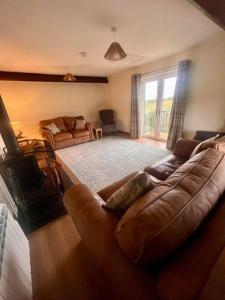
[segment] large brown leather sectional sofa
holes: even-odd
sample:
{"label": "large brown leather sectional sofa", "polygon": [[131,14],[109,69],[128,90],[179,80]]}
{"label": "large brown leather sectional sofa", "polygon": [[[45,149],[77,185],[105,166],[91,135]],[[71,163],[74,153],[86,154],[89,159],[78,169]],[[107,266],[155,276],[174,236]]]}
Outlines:
{"label": "large brown leather sectional sofa", "polygon": [[[59,117],[51,119],[45,120],[40,121],[39,125],[40,127],[40,132],[43,138],[47,140],[51,145],[54,150],[69,146],[70,146],[81,143],[90,141],[93,139],[92,124],[93,123],[86,122],[85,127],[84,129],[77,129],[75,128],[76,122],[76,120],[84,120],[84,116],[80,116],[72,117],[67,116],[63,117]],[[45,126],[50,125],[48,124],[54,123],[61,131],[61,132],[54,135]]]}
{"label": "large brown leather sectional sofa", "polygon": [[164,177],[162,183],[136,201],[121,218],[104,209],[102,205],[108,198],[126,182],[134,177],[137,173],[132,174],[96,193],[91,190],[85,184],[80,184],[69,189],[65,195],[64,202],[79,233],[82,241],[92,259],[101,288],[98,299],[163,300],[225,300],[225,192],[225,154],[214,149],[205,150],[191,158],[189,158],[194,148],[200,141],[182,139],[177,142],[173,154],[154,166],[144,169],[161,180],[164,172],[168,172]]}

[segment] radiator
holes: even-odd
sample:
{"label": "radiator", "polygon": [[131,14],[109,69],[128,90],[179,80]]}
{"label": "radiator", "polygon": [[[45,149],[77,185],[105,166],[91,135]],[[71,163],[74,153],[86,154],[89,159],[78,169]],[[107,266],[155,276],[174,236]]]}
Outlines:
{"label": "radiator", "polygon": [[6,204],[0,204],[0,300],[28,300],[32,299],[32,283],[31,276],[30,257],[29,244],[27,239],[16,220],[12,217],[11,213],[7,208]]}

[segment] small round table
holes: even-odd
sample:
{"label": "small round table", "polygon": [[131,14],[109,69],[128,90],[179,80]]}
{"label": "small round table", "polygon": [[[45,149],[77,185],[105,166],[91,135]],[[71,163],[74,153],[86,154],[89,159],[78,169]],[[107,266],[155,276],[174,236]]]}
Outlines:
{"label": "small round table", "polygon": [[100,127],[95,128],[93,129],[95,133],[96,139],[98,140],[100,134],[101,139],[103,137],[102,128]]}

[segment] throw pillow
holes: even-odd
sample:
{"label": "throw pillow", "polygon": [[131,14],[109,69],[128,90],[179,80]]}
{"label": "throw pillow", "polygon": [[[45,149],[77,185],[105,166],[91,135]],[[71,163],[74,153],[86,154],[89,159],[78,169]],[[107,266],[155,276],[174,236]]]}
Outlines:
{"label": "throw pillow", "polygon": [[59,128],[54,124],[56,123],[51,123],[48,125],[44,127],[47,129],[54,135],[61,132]]}
{"label": "throw pillow", "polygon": [[206,149],[208,144],[213,141],[219,137],[219,134],[217,134],[217,135],[208,139],[204,141],[203,141],[196,146],[190,156],[191,157],[192,157],[203,150],[204,149]]}
{"label": "throw pillow", "polygon": [[80,121],[79,119],[77,120],[76,121],[75,129],[85,129],[85,122],[86,124],[85,120],[81,119]]}
{"label": "throw pillow", "polygon": [[113,194],[110,196],[106,203],[102,205],[104,207],[109,209],[113,211],[117,214],[120,215],[124,214],[127,209],[141,196],[155,187],[155,183],[152,181],[151,176],[147,173],[145,172],[141,172],[136,176],[125,184]]}

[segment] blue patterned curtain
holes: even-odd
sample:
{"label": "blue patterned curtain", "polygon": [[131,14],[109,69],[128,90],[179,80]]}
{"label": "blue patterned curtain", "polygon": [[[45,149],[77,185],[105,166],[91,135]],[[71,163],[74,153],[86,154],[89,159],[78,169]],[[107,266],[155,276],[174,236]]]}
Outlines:
{"label": "blue patterned curtain", "polygon": [[183,134],[183,127],[185,111],[185,106],[187,98],[188,85],[189,77],[189,73],[191,64],[190,60],[184,60],[179,63],[177,75],[177,79],[174,97],[171,111],[170,120],[169,130],[167,142],[167,148],[172,150],[174,147],[176,142]]}
{"label": "blue patterned curtain", "polygon": [[141,76],[140,74],[136,74],[132,76],[131,83],[131,138],[132,138],[136,139],[141,137],[141,95],[140,90],[141,80]]}

